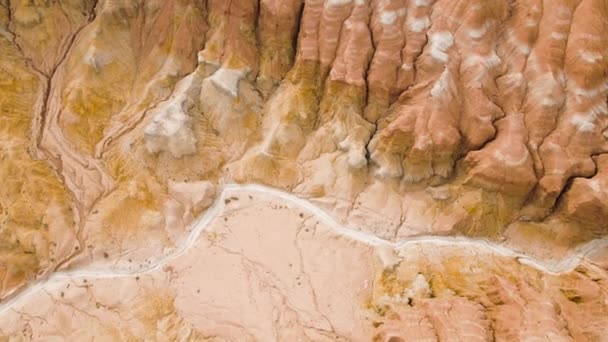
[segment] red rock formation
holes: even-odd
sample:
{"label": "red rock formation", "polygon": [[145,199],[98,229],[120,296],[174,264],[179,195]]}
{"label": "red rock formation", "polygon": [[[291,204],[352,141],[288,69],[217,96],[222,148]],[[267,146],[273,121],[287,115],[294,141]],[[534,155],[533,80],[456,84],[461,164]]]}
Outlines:
{"label": "red rock formation", "polygon": [[572,183],[571,187],[564,196],[563,202],[559,208],[558,213],[576,222],[580,222],[591,235],[603,236],[608,228],[608,197],[608,155],[601,155],[596,157],[595,161],[598,166],[598,171],[592,178],[576,178]]}
{"label": "red rock formation", "polygon": [[544,171],[530,206],[525,213],[534,217],[545,216],[555,203],[570,178],[578,176],[589,177],[595,172],[596,167],[591,156],[607,152],[608,144],[604,132],[608,127],[607,115],[608,107],[606,100],[608,93],[608,85],[606,77],[602,71],[608,67],[608,61],[603,54],[608,41],[602,33],[607,29],[608,7],[603,1],[584,1],[577,8],[571,26],[571,36],[566,50],[564,76],[566,80],[566,97],[555,129],[544,140],[540,148],[540,156]]}
{"label": "red rock formation", "polygon": [[[608,5],[605,0],[208,0],[145,0],[51,1],[0,0],[0,179],[0,299],[15,298],[37,278],[42,289],[58,289],[43,279],[59,271],[58,286],[75,273],[123,277],[99,282],[104,289],[68,297],[60,306],[62,291],[28,294],[41,303],[38,314],[54,318],[85,313],[119,326],[119,337],[175,340],[215,335],[230,339],[293,340],[377,339],[391,341],[418,339],[513,340],[548,337],[553,340],[597,340],[605,335],[606,224],[608,218]],[[284,193],[259,208],[255,195],[224,197],[232,182],[265,184],[311,200],[304,204]],[[133,297],[138,309],[123,305],[115,311],[95,307],[91,298],[108,293],[114,283]],[[165,291],[157,299],[143,298],[133,272],[143,271]],[[378,267],[370,256],[380,245],[397,254],[383,257],[391,265]],[[279,250],[287,250],[292,264],[304,265],[293,282]],[[195,302],[192,285],[212,283],[203,302]],[[414,236],[431,241],[432,248],[399,242]],[[212,323],[198,315],[190,302],[205,306],[205,315],[221,317]],[[53,327],[40,328],[31,320],[31,334],[54,334]],[[0,319],[2,333],[15,334],[17,325]],[[67,339],[79,339],[80,330],[61,326]],[[286,207],[282,201],[302,204],[280,213],[266,210]],[[200,270],[220,270],[217,279],[204,272],[190,272],[201,264]],[[233,203],[220,219],[211,222],[223,206]],[[207,225],[215,227],[204,239],[198,235]],[[447,251],[437,250],[464,241],[466,245]],[[225,313],[238,308],[241,320]],[[26,320],[13,311],[10,322]],[[238,223],[227,219],[245,213]],[[293,290],[307,281],[305,292]],[[467,238],[487,238],[500,244]]]}

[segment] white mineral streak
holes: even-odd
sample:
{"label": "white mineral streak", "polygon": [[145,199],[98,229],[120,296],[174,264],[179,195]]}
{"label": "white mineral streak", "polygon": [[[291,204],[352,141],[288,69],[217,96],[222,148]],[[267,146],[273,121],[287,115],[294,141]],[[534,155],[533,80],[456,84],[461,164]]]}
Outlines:
{"label": "white mineral streak", "polygon": [[[273,197],[308,211],[321,222],[329,227],[337,235],[371,246],[386,250],[383,254],[390,255],[386,249],[392,249],[400,255],[404,255],[411,248],[423,245],[449,246],[489,253],[499,256],[516,259],[520,263],[531,267],[545,273],[555,275],[570,272],[595,251],[608,246],[608,239],[597,239],[579,247],[569,256],[561,260],[555,261],[540,260],[521,253],[506,246],[494,243],[486,240],[463,237],[428,236],[409,238],[395,242],[386,240],[369,233],[356,230],[340,224],[331,217],[328,213],[314,205],[309,201],[279,190],[260,185],[225,184],[221,192],[207,211],[192,223],[189,236],[173,251],[153,263],[145,265],[135,270],[112,267],[108,268],[90,267],[76,270],[56,272],[49,276],[31,283],[27,289],[18,293],[0,305],[0,314],[7,312],[36,291],[44,291],[48,284],[82,278],[93,279],[121,278],[146,274],[162,269],[165,264],[182,256],[194,246],[202,232],[208,229],[217,217],[223,213],[225,208],[225,199],[232,196],[238,195],[239,191],[254,192]],[[423,280],[418,279],[418,291]],[[386,264],[396,263],[387,259]]]}

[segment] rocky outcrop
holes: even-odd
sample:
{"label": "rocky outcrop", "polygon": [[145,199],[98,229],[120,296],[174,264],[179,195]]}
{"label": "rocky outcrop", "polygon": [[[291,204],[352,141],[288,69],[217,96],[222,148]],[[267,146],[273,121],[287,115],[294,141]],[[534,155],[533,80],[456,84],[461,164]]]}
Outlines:
{"label": "rocky outcrop", "polygon": [[557,215],[562,216],[564,220],[571,220],[580,224],[585,228],[585,233],[594,236],[603,236],[608,228],[608,209],[605,204],[607,199],[608,193],[607,175],[608,173],[608,155],[600,155],[594,159],[598,167],[598,171],[592,178],[578,178],[573,181],[570,189],[564,196],[563,200],[558,208]]}
{"label": "rocky outcrop", "polygon": [[[193,338],[217,334],[236,339],[287,339],[304,336],[312,340],[362,338],[395,341],[406,338],[398,332],[415,320],[422,323],[412,332],[421,339],[448,339],[450,334],[476,339],[549,336],[553,339],[592,340],[601,335],[601,317],[587,328],[580,326],[588,312],[602,312],[606,254],[600,251],[608,228],[608,159],[608,37],[608,5],[602,0],[456,0],[320,0],[204,1],[170,0],[30,1],[0,0],[0,176],[4,181],[0,194],[0,298],[9,301],[38,286],[65,286],[43,282],[54,274],[69,275],[79,270],[118,269],[124,278],[100,281],[107,287],[114,281],[145,309],[151,300],[140,292],[134,271],[167,290],[161,315],[155,318],[131,311],[139,305],[120,307],[141,324],[136,328],[120,326],[120,335],[162,339]],[[207,244],[191,234],[220,207],[213,199],[229,183],[260,183],[308,200],[327,214],[360,234],[396,244],[416,236],[451,236],[483,238],[547,263],[577,254],[594,255],[580,269],[549,275],[546,269],[531,270],[507,257],[472,253],[469,247],[427,252],[424,248],[399,252],[396,263],[381,269],[369,255],[376,247],[341,239],[334,247],[332,237],[310,237],[318,255],[305,256],[301,246],[299,258],[319,267],[324,245],[360,261],[357,273],[335,287],[344,297],[319,296],[311,284],[306,300],[282,287],[285,269],[261,278],[254,274],[278,257],[272,248],[247,254],[221,241],[249,232],[228,223]],[[252,313],[245,327],[225,317],[212,323],[193,320],[174,305],[189,298],[177,284],[184,274],[149,268],[170,258],[188,270],[190,254],[228,266],[236,257],[243,266],[232,282],[270,286],[271,294],[246,288],[269,308],[264,324]],[[335,284],[345,271],[325,268],[299,276]],[[51,292],[31,294],[47,316],[62,299]],[[258,218],[245,207],[234,206],[233,212],[247,214],[251,226],[280,224],[280,218]],[[85,304],[78,312],[92,312],[90,294],[66,298],[66,309]],[[367,308],[350,312],[345,298],[355,298],[363,305],[362,293],[369,294]],[[483,275],[445,267],[455,258],[467,259],[458,265],[483,270]],[[99,317],[99,329],[120,318],[111,309]],[[262,244],[273,235],[265,231],[251,237]],[[277,297],[290,308],[273,315]],[[372,283],[363,290],[353,283],[365,278]],[[319,308],[335,299],[336,312]],[[223,307],[246,305],[238,298]],[[204,277],[208,264],[191,277]],[[224,288],[229,282],[222,278],[214,286]],[[289,243],[305,234],[299,228]],[[270,335],[292,329],[295,335]],[[200,242],[196,251],[181,249]],[[531,316],[547,317],[536,325]],[[209,300],[223,296],[210,290]],[[221,310],[209,309],[208,315],[219,315]],[[223,200],[242,203],[243,197]]]}
{"label": "rocky outcrop", "polygon": [[608,140],[605,133],[608,124],[605,119],[608,110],[606,98],[608,93],[606,76],[602,72],[608,65],[608,61],[602,53],[607,43],[603,35],[598,33],[606,29],[606,20],[608,9],[604,2],[584,1],[577,8],[571,24],[571,36],[564,57],[565,63],[563,74],[566,80],[566,88],[563,108],[554,130],[547,135],[539,149],[544,171],[539,179],[538,187],[526,212],[533,216],[543,216],[552,208],[568,181],[573,177],[588,177],[594,174],[596,167],[591,157],[606,152]]}

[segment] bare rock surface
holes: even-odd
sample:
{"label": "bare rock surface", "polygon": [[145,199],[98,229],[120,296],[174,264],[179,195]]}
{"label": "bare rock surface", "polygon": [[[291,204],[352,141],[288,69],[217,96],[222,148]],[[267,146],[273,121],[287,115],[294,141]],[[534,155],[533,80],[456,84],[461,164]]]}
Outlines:
{"label": "bare rock surface", "polygon": [[10,340],[131,340],[368,340],[391,341],[504,340],[605,341],[608,252],[608,5],[605,0],[231,0],[70,0],[48,1],[0,0],[0,331]]}

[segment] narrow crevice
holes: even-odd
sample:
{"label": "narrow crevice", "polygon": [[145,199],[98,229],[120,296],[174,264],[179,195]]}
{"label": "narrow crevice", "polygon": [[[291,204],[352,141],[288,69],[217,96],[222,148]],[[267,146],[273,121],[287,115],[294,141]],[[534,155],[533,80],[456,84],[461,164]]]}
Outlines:
{"label": "narrow crevice", "polygon": [[291,38],[292,46],[292,51],[293,55],[291,59],[291,64],[289,69],[291,69],[295,63],[295,60],[297,56],[297,52],[299,40],[299,35],[302,23],[304,8],[306,5],[305,1],[302,1],[298,11],[297,19],[296,20],[296,24],[294,28],[294,32]]}
{"label": "narrow crevice", "polygon": [[373,139],[378,131],[378,125],[377,123],[373,123],[369,122],[373,125],[373,129],[371,133],[370,131],[370,136],[368,141],[366,142],[365,147],[366,152],[365,157],[367,161],[367,163],[368,169],[373,162],[371,158],[370,144]]}

